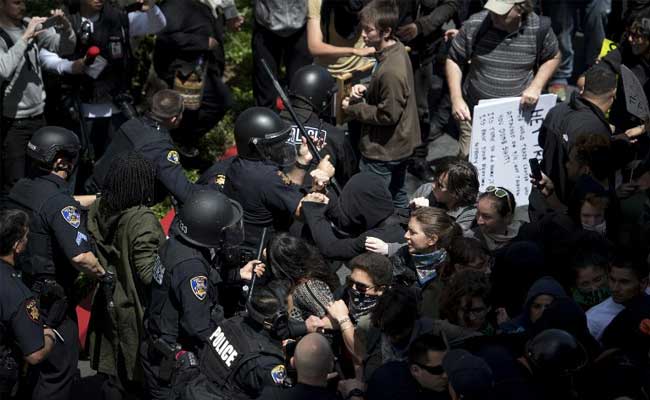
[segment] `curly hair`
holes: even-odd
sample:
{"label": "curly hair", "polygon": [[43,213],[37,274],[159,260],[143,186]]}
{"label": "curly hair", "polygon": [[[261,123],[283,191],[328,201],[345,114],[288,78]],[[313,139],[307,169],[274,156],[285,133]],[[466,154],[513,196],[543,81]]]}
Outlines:
{"label": "curly hair", "polygon": [[601,180],[607,178],[611,172],[611,152],[610,139],[602,135],[591,135],[583,134],[578,136],[572,149],[575,153],[575,159],[577,163],[589,167],[594,178]]}
{"label": "curly hair", "polygon": [[483,258],[487,261],[490,257],[489,250],[477,239],[460,236],[453,239],[450,245],[447,249],[450,258],[450,262],[448,264],[441,272],[441,279],[445,282],[452,278],[455,273],[455,265],[467,266],[477,259]]}
{"label": "curly hair", "polygon": [[486,304],[489,302],[491,287],[489,279],[485,273],[473,270],[462,270],[455,274],[448,284],[443,289],[441,293],[439,302],[440,306],[440,317],[454,324],[462,326],[462,321],[458,321],[458,314],[461,304],[462,298],[467,297],[473,298],[476,297],[483,299]]}

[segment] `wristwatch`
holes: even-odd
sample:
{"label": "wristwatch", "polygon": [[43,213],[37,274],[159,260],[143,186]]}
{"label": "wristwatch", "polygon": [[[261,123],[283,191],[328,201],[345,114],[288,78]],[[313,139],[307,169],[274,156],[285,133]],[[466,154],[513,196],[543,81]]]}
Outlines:
{"label": "wristwatch", "polygon": [[353,397],[358,397],[363,398],[365,395],[364,391],[358,388],[354,388],[349,392],[345,398],[345,400],[347,400]]}

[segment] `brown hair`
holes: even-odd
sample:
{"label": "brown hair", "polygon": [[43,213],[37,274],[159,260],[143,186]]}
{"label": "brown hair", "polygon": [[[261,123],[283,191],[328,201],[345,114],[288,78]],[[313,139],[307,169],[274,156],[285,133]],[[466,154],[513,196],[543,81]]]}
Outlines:
{"label": "brown hair", "polygon": [[391,36],[394,36],[398,24],[399,14],[395,0],[373,0],[362,9],[360,13],[360,21],[374,25],[374,27],[380,32],[385,34],[390,28]]}
{"label": "brown hair", "polygon": [[439,208],[429,207],[423,207],[415,210],[411,213],[411,218],[413,218],[420,223],[425,234],[429,237],[438,236],[438,247],[446,249],[449,247],[453,239],[461,235],[462,235],[462,230],[456,223],[453,218],[448,215],[445,211]]}

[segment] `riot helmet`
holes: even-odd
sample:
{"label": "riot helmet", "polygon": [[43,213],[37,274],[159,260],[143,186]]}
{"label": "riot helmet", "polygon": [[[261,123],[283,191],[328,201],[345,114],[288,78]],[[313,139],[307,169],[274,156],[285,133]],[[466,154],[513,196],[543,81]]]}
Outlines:
{"label": "riot helmet", "polygon": [[39,164],[40,167],[44,167],[49,170],[53,167],[53,164],[59,154],[64,156],[75,164],[81,147],[80,142],[76,134],[69,130],[58,126],[46,126],[37,130],[32,136],[27,145],[27,155]]}
{"label": "riot helmet", "polygon": [[525,357],[534,372],[541,375],[559,377],[571,375],[581,369],[587,364],[588,358],[585,348],[569,332],[559,329],[547,329],[538,334],[526,344]]}
{"label": "riot helmet", "polygon": [[315,112],[319,114],[325,110],[330,103],[332,96],[336,90],[336,83],[334,79],[327,69],[318,65],[309,65],[301,68],[296,72],[291,80],[289,90],[289,94],[309,103]]}
{"label": "riot helmet", "polygon": [[203,190],[193,193],[187,201],[183,204],[178,213],[178,231],[181,237],[192,244],[201,247],[219,249],[228,246],[234,246],[239,244],[244,240],[243,218],[243,210],[240,204],[215,190]]}
{"label": "riot helmet", "polygon": [[289,293],[290,282],[285,280],[273,280],[264,286],[260,285],[254,287],[253,292],[246,304],[247,316],[252,320],[258,323],[274,337],[279,339],[283,339],[289,336],[288,323],[287,302],[286,300]]}
{"label": "riot helmet", "polygon": [[235,123],[235,138],[238,154],[241,158],[256,160],[269,160],[283,167],[291,166],[296,160],[296,148],[290,143],[291,127],[274,112],[268,108],[260,107],[253,107],[246,110],[239,115]]}

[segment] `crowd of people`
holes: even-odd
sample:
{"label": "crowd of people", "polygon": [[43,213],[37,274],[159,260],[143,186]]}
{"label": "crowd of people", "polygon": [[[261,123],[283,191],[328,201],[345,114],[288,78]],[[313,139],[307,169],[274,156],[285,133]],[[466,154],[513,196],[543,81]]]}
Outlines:
{"label": "crowd of people", "polygon": [[[143,0],[130,1],[68,0],[45,16],[27,15],[25,0],[0,0],[0,399],[75,399],[93,396],[103,399],[445,399],[454,400],[549,399],[650,399],[650,106],[650,3],[638,0],[613,5],[604,0],[256,0],[253,4],[253,92],[256,104],[235,116],[233,153],[200,170],[196,182],[189,180],[184,167],[199,155],[198,142],[233,108],[233,97],[224,81],[226,36],[246,23],[233,0]],[[474,107],[482,100],[518,97],[522,111],[533,109],[543,93],[554,93],[558,100],[538,130],[539,170],[531,169],[529,197],[524,205],[509,186],[486,185],[470,158]],[[130,82],[137,60],[133,39],[155,34],[148,91],[135,91]],[[445,133],[457,138],[457,150],[432,160],[428,153]],[[89,299],[92,309],[87,335],[80,335],[76,306]],[[164,229],[151,207],[171,197],[170,226]],[[96,375],[80,377],[79,360],[86,358]]]}

